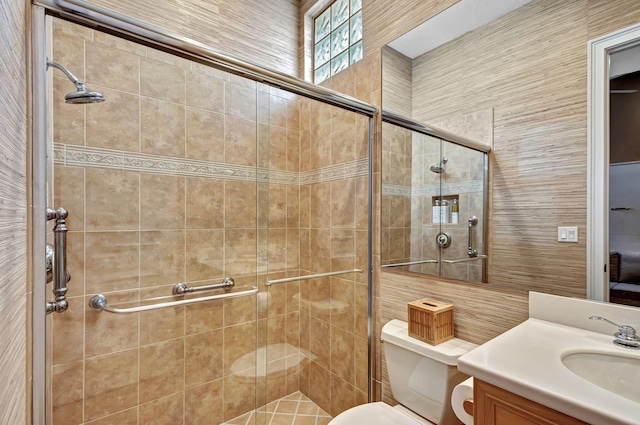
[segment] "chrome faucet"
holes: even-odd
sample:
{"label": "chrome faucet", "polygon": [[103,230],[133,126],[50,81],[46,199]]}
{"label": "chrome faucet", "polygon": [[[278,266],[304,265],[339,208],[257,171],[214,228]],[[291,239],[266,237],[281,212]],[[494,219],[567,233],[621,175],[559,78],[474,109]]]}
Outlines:
{"label": "chrome faucet", "polygon": [[620,331],[613,334],[616,339],[612,342],[615,344],[622,347],[629,348],[640,349],[640,337],[636,335],[636,330],[632,327],[628,325],[619,325],[605,318],[598,316],[592,316],[588,318],[594,320],[599,320],[604,321],[612,325],[616,326]]}

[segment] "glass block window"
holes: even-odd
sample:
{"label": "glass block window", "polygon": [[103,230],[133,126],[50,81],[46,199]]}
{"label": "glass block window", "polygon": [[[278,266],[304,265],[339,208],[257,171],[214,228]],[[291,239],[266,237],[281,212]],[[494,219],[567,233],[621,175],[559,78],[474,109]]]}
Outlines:
{"label": "glass block window", "polygon": [[363,58],[362,37],[362,0],[335,0],[325,11],[315,18],[314,23],[314,82],[318,84]]}

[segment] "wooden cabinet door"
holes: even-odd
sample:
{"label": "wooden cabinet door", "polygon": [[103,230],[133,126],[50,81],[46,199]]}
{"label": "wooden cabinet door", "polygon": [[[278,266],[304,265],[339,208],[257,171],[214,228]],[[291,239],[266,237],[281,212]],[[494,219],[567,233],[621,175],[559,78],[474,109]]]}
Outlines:
{"label": "wooden cabinet door", "polygon": [[487,383],[474,378],[474,419],[476,425],[589,425],[586,423],[534,402]]}

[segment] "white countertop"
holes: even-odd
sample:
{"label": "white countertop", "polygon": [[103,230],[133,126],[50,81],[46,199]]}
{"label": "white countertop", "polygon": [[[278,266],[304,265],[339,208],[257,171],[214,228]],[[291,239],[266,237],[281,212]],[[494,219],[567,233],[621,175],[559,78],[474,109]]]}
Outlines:
{"label": "white countertop", "polygon": [[578,352],[605,353],[640,358],[640,351],[619,347],[613,344],[613,336],[536,319],[530,319],[459,358],[458,369],[462,372],[526,398],[591,424],[600,425],[640,425],[640,404],[596,386],[575,374],[565,367],[561,360],[565,355]]}

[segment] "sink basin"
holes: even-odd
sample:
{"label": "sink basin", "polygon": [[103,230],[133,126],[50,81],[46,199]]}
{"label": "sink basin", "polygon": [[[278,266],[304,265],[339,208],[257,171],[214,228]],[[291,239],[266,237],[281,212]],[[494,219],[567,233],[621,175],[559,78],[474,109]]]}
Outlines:
{"label": "sink basin", "polygon": [[580,352],[567,355],[562,358],[563,365],[578,376],[602,388],[635,402],[640,403],[640,358],[628,357],[607,353],[586,353]]}

